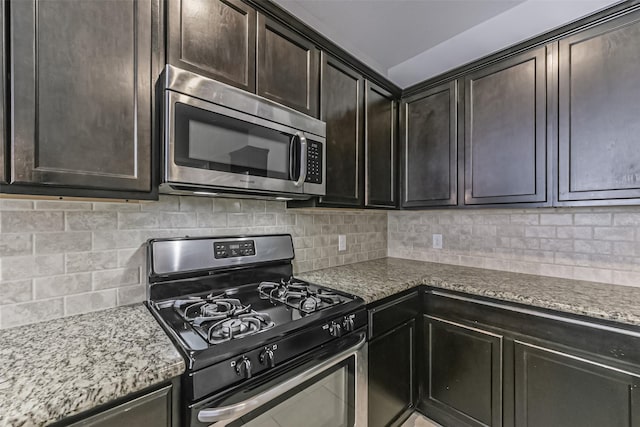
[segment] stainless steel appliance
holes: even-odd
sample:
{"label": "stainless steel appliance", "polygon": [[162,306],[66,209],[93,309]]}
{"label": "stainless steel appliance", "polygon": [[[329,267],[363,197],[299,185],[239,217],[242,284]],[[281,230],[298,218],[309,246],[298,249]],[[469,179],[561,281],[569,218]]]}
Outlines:
{"label": "stainless steel appliance", "polygon": [[161,192],[175,194],[261,196],[269,198],[302,199],[325,194],[326,180],[326,151],[325,146],[326,126],[324,122],[256,95],[167,64],[163,74],[164,90],[164,136]]}
{"label": "stainless steel appliance", "polygon": [[363,299],[301,281],[292,276],[293,245],[290,235],[244,236],[243,237],[154,239],[148,242],[149,279],[148,292],[148,307],[182,352],[188,367],[182,378],[182,424],[186,426],[203,426],[300,427],[367,427],[367,349],[366,338],[367,316]]}

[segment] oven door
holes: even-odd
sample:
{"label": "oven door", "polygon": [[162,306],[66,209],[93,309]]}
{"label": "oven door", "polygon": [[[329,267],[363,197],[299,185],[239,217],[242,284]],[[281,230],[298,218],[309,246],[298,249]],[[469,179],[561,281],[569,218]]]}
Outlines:
{"label": "oven door", "polygon": [[360,330],[323,349],[306,361],[257,383],[243,386],[230,394],[193,405],[190,409],[191,419],[190,426],[270,427],[367,427],[367,356],[366,333]]}
{"label": "oven door", "polygon": [[165,96],[164,183],[226,189],[249,190],[279,193],[302,194],[307,173],[308,153],[308,140],[322,142],[322,138],[302,131],[255,116],[179,93],[167,90]]}

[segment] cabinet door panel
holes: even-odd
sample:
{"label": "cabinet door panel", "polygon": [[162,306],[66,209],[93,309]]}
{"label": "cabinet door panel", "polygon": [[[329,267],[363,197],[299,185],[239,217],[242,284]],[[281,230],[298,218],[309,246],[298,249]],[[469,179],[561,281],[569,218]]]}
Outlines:
{"label": "cabinet door panel", "polygon": [[409,407],[414,405],[415,387],[415,320],[412,320],[385,334],[371,341],[369,345],[369,368],[368,427],[388,426],[405,412]]}
{"label": "cabinet door panel", "polygon": [[465,78],[465,204],[488,204],[534,202],[546,202],[546,144],[546,61],[545,48],[539,48],[473,73]]}
{"label": "cabinet door panel", "polygon": [[[6,169],[7,155],[6,151],[7,145],[5,139],[5,117],[6,107],[5,86],[3,83],[0,87],[0,184],[8,182]],[[4,82],[6,81],[5,70],[5,28],[4,24],[5,20],[5,8],[6,4],[4,0],[0,0],[0,81]]]}
{"label": "cabinet door panel", "polygon": [[638,147],[638,136],[640,129],[640,53],[637,46],[640,35],[640,13],[635,13],[579,33],[560,41],[559,102],[559,201],[566,201],[640,198],[640,151]]}
{"label": "cabinet door panel", "polygon": [[402,117],[403,152],[403,186],[402,207],[418,207],[457,204],[457,116],[456,111],[457,85],[455,81],[432,89],[424,93],[407,99],[403,102]]}
{"label": "cabinet door panel", "polygon": [[639,378],[624,372],[566,354],[522,343],[515,342],[515,404],[516,426],[521,427],[549,426],[578,427],[600,426],[617,427],[640,426],[639,411],[640,400],[638,394]]}
{"label": "cabinet door panel", "polygon": [[[425,395],[422,402],[426,411],[437,421],[445,423],[453,419],[471,426],[502,426],[502,337],[498,335],[429,316],[425,316],[426,349],[425,356],[427,360],[423,390]],[[454,418],[440,418],[441,413],[445,417]]]}
{"label": "cabinet door panel", "polygon": [[168,47],[169,63],[185,69],[205,75],[251,92],[255,92],[255,59],[256,13],[253,8],[239,0],[175,0],[168,2],[168,30],[169,34]]}
{"label": "cabinet door panel", "polygon": [[323,69],[322,76],[322,110],[321,119],[327,123],[327,179],[326,196],[320,198],[320,203],[329,205],[333,204],[355,206],[361,206],[363,189],[361,184],[363,167],[363,88],[364,80],[362,76],[342,63],[323,53],[322,58]]}
{"label": "cabinet door panel", "polygon": [[319,63],[319,51],[312,42],[283,27],[259,12],[258,17],[258,94],[315,117],[318,111]]}
{"label": "cabinet door panel", "polygon": [[79,2],[72,0],[51,1],[24,1],[12,3],[11,11],[12,69],[12,141],[13,147],[12,182],[120,190],[151,191],[152,1],[92,2]]}
{"label": "cabinet door panel", "polygon": [[397,203],[396,178],[396,154],[397,150],[396,137],[396,102],[388,92],[370,82],[366,82],[365,97],[365,186],[365,205],[371,207],[396,207]]}

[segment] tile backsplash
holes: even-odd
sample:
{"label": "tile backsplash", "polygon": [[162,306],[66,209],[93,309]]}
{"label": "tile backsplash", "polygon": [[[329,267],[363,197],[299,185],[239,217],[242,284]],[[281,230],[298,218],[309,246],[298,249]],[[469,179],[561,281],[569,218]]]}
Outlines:
{"label": "tile backsplash", "polygon": [[[158,202],[125,203],[53,201],[14,199],[0,199],[0,329],[30,323],[142,301],[145,294],[146,261],[143,246],[147,239],[155,237],[280,233],[292,233],[296,252],[295,269],[299,272],[384,257],[387,253],[387,212],[338,210],[287,210],[284,202],[168,196],[162,196]],[[338,233],[347,235],[347,251],[338,253]]]}
{"label": "tile backsplash", "polygon": [[[523,273],[592,281],[631,286],[640,286],[640,207],[596,208],[551,208],[522,210],[508,209],[446,210],[389,212],[388,256]],[[441,234],[443,238],[443,249],[433,249],[433,234]]]}

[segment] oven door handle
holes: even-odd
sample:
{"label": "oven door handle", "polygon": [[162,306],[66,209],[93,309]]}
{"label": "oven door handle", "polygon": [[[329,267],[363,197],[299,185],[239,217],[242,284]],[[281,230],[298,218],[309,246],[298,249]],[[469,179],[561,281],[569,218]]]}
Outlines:
{"label": "oven door handle", "polygon": [[266,391],[244,401],[231,405],[215,408],[208,408],[200,410],[197,417],[200,422],[209,423],[222,426],[247,414],[253,411],[293,389],[340,362],[352,356],[362,349],[366,343],[366,335],[363,331],[357,344],[339,353],[319,362],[316,366],[301,373]]}

